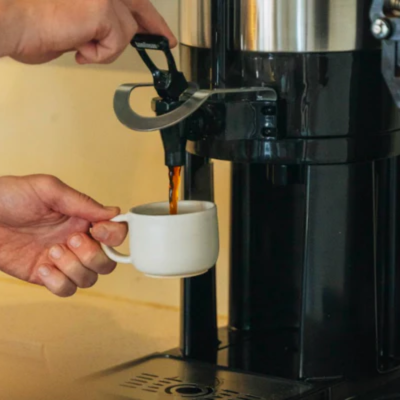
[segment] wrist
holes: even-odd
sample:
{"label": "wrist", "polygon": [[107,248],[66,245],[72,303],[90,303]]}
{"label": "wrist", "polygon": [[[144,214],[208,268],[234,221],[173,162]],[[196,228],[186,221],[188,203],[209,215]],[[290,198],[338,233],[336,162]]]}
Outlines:
{"label": "wrist", "polygon": [[20,0],[0,0],[0,57],[10,56],[16,52],[20,38],[20,28],[23,24],[22,18],[23,14],[21,11]]}

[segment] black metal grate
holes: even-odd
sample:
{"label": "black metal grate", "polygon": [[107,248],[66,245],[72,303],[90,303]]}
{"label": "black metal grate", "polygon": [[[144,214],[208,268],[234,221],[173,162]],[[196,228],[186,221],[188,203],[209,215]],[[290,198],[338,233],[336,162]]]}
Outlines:
{"label": "black metal grate", "polygon": [[204,387],[196,384],[197,383],[184,382],[178,377],[167,378],[148,373],[142,373],[119,385],[122,386],[121,387],[153,393],[158,393],[161,391],[165,393],[184,398],[199,398],[212,400],[216,399],[221,400],[264,400],[263,398],[249,394],[241,393],[227,389],[216,389],[208,387]]}

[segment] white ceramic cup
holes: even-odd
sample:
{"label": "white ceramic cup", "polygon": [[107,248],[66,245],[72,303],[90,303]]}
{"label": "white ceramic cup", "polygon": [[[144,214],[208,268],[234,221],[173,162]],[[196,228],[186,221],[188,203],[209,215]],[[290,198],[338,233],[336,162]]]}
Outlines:
{"label": "white ceramic cup", "polygon": [[139,206],[132,209],[127,214],[119,215],[111,220],[115,222],[127,222],[129,229],[129,243],[130,255],[123,255],[112,248],[102,244],[102,248],[109,258],[119,263],[131,264],[147,276],[161,278],[187,278],[203,274],[216,264],[219,253],[219,238],[217,208],[214,203],[199,201],[180,201],[178,205],[178,215],[169,215],[169,202],[155,203]]}

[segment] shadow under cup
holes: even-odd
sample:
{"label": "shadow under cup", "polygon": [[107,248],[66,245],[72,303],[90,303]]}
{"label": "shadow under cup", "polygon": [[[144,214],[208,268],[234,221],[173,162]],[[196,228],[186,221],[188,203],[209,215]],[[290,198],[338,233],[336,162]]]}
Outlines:
{"label": "shadow under cup", "polygon": [[217,208],[214,203],[199,201],[180,201],[178,205],[178,215],[169,215],[169,202],[147,204],[132,208],[129,213],[116,217],[111,221],[120,222],[127,222],[129,227],[129,243],[130,255],[124,255],[107,246],[102,245],[103,249],[110,258],[116,262],[131,264],[148,276],[159,278],[187,278],[203,274],[216,264],[219,253],[219,238]]}

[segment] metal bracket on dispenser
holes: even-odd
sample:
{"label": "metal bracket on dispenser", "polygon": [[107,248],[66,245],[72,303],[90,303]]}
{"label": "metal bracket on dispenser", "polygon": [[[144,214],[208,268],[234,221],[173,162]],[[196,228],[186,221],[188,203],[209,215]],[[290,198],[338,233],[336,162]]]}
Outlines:
{"label": "metal bracket on dispenser", "polygon": [[370,17],[372,24],[371,30],[374,37],[382,42],[382,73],[395,102],[398,108],[400,108],[400,0],[373,0],[370,12]]}
{"label": "metal bracket on dispenser", "polygon": [[130,107],[130,97],[133,90],[143,87],[154,87],[152,83],[146,84],[124,84],[117,89],[114,99],[114,110],[120,122],[127,127],[133,130],[146,132],[162,130],[176,125],[183,121],[192,115],[198,110],[214,95],[223,94],[234,94],[259,93],[264,101],[277,101],[277,93],[272,88],[262,87],[230,89],[200,90],[195,92],[177,108],[163,115],[156,117],[145,117],[138,114]]}

